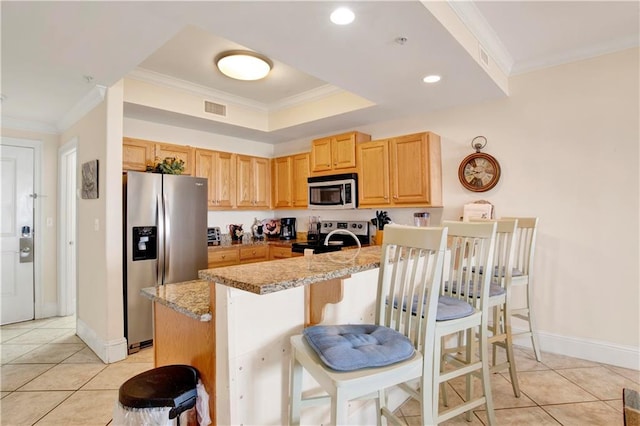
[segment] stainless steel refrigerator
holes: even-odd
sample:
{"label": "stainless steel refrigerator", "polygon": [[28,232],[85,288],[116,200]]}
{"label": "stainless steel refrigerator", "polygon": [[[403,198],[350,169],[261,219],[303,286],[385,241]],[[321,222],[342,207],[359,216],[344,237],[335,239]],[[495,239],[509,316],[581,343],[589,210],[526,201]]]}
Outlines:
{"label": "stainless steel refrigerator", "polygon": [[124,312],[125,333],[129,354],[152,344],[153,333],[152,302],[139,294],[143,288],[197,279],[199,270],[207,268],[207,178],[136,172],[128,172],[123,177],[124,237]]}

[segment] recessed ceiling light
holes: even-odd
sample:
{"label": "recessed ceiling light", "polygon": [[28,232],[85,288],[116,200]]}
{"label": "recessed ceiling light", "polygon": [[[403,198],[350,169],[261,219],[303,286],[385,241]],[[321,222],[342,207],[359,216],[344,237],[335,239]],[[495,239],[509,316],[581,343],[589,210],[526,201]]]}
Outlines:
{"label": "recessed ceiling light", "polygon": [[349,9],[345,7],[340,7],[332,12],[330,16],[330,20],[335,24],[340,25],[346,25],[351,23],[354,21],[355,17],[354,13]]}
{"label": "recessed ceiling light", "polygon": [[258,80],[267,76],[272,67],[271,61],[267,58],[254,52],[234,50],[224,52],[217,56],[215,60],[216,65],[222,73],[231,78],[248,81]]}
{"label": "recessed ceiling light", "polygon": [[425,77],[424,76],[423,81],[426,83],[435,83],[441,80],[441,76],[437,75],[429,75]]}

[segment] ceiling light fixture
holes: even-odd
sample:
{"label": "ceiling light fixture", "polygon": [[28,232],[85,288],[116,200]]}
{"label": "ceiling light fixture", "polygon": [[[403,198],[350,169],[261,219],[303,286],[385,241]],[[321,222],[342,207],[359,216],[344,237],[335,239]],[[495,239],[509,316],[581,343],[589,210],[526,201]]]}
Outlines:
{"label": "ceiling light fixture", "polygon": [[349,9],[345,7],[340,7],[332,12],[330,16],[330,20],[335,24],[340,25],[347,25],[353,22],[355,18],[354,13]]}
{"label": "ceiling light fixture", "polygon": [[248,81],[258,80],[267,76],[271,70],[273,65],[271,61],[267,58],[254,52],[242,50],[225,51],[215,58],[215,62],[217,67],[222,73],[231,78]]}
{"label": "ceiling light fixture", "polygon": [[429,75],[425,77],[424,76],[423,81],[426,83],[435,83],[440,81],[441,80],[441,76],[437,75]]}

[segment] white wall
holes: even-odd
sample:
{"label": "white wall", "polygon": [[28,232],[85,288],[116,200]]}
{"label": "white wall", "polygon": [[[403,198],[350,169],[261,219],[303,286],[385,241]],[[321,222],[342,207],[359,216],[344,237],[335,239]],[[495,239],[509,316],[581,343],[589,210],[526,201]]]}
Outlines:
{"label": "white wall", "polygon": [[77,227],[77,266],[78,270],[77,281],[77,333],[105,363],[114,362],[126,358],[126,341],[124,337],[122,281],[122,128],[122,84],[121,81],[108,90],[106,99],[63,133],[62,140],[77,138],[78,185],[81,186],[81,165],[96,158],[99,162],[99,199],[79,199],[77,205],[78,222]]}

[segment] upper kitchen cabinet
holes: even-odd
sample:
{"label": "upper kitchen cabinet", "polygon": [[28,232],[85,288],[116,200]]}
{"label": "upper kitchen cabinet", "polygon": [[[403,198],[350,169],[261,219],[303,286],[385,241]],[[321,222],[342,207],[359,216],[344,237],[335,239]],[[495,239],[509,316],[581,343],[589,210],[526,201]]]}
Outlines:
{"label": "upper kitchen cabinet", "polygon": [[358,132],[343,133],[345,134],[336,135],[314,140],[312,141],[311,160],[311,175],[315,176],[342,173],[356,172],[356,144],[361,142],[370,141],[371,139],[370,135]]}
{"label": "upper kitchen cabinet", "polygon": [[293,175],[292,160],[291,156],[273,158],[273,170],[272,174],[273,182],[273,206],[276,208],[285,208],[292,207],[293,203],[292,189],[293,183]]}
{"label": "upper kitchen cabinet", "polygon": [[292,156],[293,179],[292,177],[293,185],[292,191],[293,195],[293,207],[300,208],[306,208],[308,205],[308,185],[307,180],[310,175],[309,158],[310,157],[309,152]]}
{"label": "upper kitchen cabinet", "polygon": [[360,207],[383,207],[442,206],[442,191],[440,137],[432,132],[425,132],[363,143],[357,146],[359,203]]}
{"label": "upper kitchen cabinet", "polygon": [[175,158],[184,162],[184,170],[183,175],[194,175],[194,160],[195,148],[188,146],[160,143],[155,143],[155,156],[156,162],[162,162],[166,157]]}
{"label": "upper kitchen cabinet", "polygon": [[148,166],[153,167],[153,163],[155,158],[155,145],[153,142],[124,137],[123,140],[123,150],[122,154],[123,158],[123,170],[130,171],[146,171]]}
{"label": "upper kitchen cabinet", "polygon": [[270,195],[271,191],[270,182],[271,171],[270,164],[270,160],[266,158],[255,157],[238,154],[236,165],[237,169],[236,178],[236,203],[237,207],[246,208],[270,208]]}
{"label": "upper kitchen cabinet", "polygon": [[273,204],[274,208],[306,208],[308,204],[307,178],[309,177],[309,153],[302,153],[273,159]]}
{"label": "upper kitchen cabinet", "polygon": [[177,145],[151,141],[125,137],[123,140],[123,170],[142,171],[146,171],[148,167],[153,168],[158,163],[169,157],[178,159],[184,161],[184,170],[183,175],[193,175],[194,171],[194,157],[195,149],[189,146]]}
{"label": "upper kitchen cabinet", "polygon": [[203,149],[195,149],[195,176],[208,178],[208,206],[210,210],[217,209],[229,209],[235,206],[236,155],[231,153],[214,151]]}

